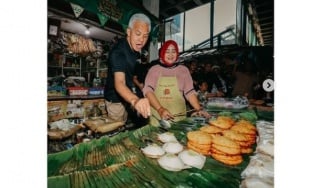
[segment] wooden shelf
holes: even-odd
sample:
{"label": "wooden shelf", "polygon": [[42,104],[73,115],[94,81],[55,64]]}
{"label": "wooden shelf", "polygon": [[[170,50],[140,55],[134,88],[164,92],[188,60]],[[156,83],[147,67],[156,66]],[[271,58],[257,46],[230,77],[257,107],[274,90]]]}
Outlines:
{"label": "wooden shelf", "polygon": [[104,95],[85,95],[83,96],[56,96],[48,97],[48,101],[52,101],[65,100],[78,100],[83,99],[81,100],[90,99],[100,99],[104,98]]}

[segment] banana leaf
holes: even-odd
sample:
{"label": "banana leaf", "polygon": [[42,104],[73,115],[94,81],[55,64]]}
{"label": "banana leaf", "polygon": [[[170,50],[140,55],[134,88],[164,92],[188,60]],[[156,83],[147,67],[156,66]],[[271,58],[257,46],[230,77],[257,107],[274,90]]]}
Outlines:
{"label": "banana leaf", "polygon": [[[156,187],[160,188],[171,187],[220,187],[235,188],[239,187],[241,180],[241,172],[245,169],[249,162],[249,155],[243,155],[244,160],[241,164],[234,166],[230,166],[219,162],[208,156],[203,169],[191,168],[176,172],[168,171],[160,167],[156,159],[152,159],[148,158],[141,152],[140,148],[145,146],[149,140],[159,143],[157,137],[161,130],[157,127],[147,125],[136,130],[123,132],[111,137],[102,137],[87,143],[82,143],[77,145],[69,150],[48,155],[48,187],[60,187],[64,188],[71,187]],[[199,129],[202,125],[201,123],[196,123],[189,118],[172,124],[172,127],[168,130],[174,133],[179,142],[186,145],[187,141],[186,135],[187,131]],[[250,117],[255,117],[249,110],[244,112],[234,113],[230,114],[235,118]]]}
{"label": "banana leaf", "polygon": [[48,177],[48,183],[47,181],[48,187],[49,188],[61,188],[59,187],[66,188],[70,188],[71,186],[69,175],[64,175],[62,176],[54,176]]}

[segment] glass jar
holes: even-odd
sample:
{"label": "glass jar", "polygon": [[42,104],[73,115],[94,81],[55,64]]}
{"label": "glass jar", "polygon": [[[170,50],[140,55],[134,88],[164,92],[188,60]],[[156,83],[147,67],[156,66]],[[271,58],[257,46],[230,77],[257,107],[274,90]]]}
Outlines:
{"label": "glass jar", "polygon": [[102,111],[101,110],[98,106],[98,103],[94,103],[93,108],[91,110],[90,114],[90,118],[94,119],[100,117],[102,115]]}
{"label": "glass jar", "polygon": [[101,79],[98,77],[97,77],[93,79],[93,87],[97,87],[101,86]]}

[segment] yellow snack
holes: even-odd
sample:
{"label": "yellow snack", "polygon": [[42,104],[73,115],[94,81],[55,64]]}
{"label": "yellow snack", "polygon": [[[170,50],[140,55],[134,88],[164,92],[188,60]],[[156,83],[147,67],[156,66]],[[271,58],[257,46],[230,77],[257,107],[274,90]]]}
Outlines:
{"label": "yellow snack", "polygon": [[228,165],[237,165],[243,162],[243,159],[241,155],[235,155],[231,156],[225,155],[220,155],[212,153],[211,156],[218,161]]}
{"label": "yellow snack", "polygon": [[224,136],[232,140],[237,141],[249,141],[249,138],[247,137],[243,134],[238,133],[232,130],[227,130],[223,131],[223,136]]}
{"label": "yellow snack", "polygon": [[187,133],[187,136],[188,140],[189,140],[195,143],[200,144],[211,144],[212,140],[211,136],[208,134],[202,131],[191,131]]}
{"label": "yellow snack", "polygon": [[210,155],[210,148],[208,149],[202,149],[196,146],[189,142],[188,141],[187,146],[188,148],[204,155]]}
{"label": "yellow snack", "polygon": [[211,125],[207,125],[202,127],[201,126],[200,130],[207,133],[212,134],[219,133],[223,131],[221,128]]}
{"label": "yellow snack", "polygon": [[230,155],[237,155],[241,153],[241,148],[239,147],[240,148],[235,148],[223,146],[214,144],[212,144],[212,148],[216,150],[214,151],[218,151],[225,154]]}
{"label": "yellow snack", "polygon": [[256,131],[252,129],[251,129],[246,126],[242,124],[236,124],[234,125],[233,125],[230,129],[242,134],[255,135],[256,133]]}
{"label": "yellow snack", "polygon": [[212,140],[212,143],[217,145],[233,148],[240,148],[239,144],[235,142],[231,139],[223,136],[214,136]]}
{"label": "yellow snack", "polygon": [[256,128],[252,123],[246,120],[239,120],[239,121],[234,124],[237,125],[241,125],[247,128],[255,131],[255,133],[257,129]]}

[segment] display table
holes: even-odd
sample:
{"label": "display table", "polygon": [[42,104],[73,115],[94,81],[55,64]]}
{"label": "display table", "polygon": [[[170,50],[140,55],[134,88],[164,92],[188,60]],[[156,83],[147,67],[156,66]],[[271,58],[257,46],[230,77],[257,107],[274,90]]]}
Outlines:
{"label": "display table", "polygon": [[[159,133],[166,132],[163,129],[149,125],[143,127],[133,131],[122,132],[115,136],[111,137],[102,137],[99,139],[95,139],[87,143],[82,143],[69,150],[48,155],[48,187],[62,188],[73,187],[227,187],[238,188],[241,182],[241,173],[249,163],[251,154],[244,154],[242,163],[235,166],[226,165],[215,160],[211,156],[207,156],[205,164],[202,169],[190,168],[177,172],[168,171],[162,168],[158,164],[157,159],[152,159],[145,156],[140,149],[147,145],[148,138],[155,142],[159,142],[155,139]],[[181,144],[185,147],[187,142],[186,133],[194,129],[197,129],[203,125],[192,122],[188,119],[173,124],[169,131],[173,133]]]}
{"label": "display table", "polygon": [[98,99],[103,99],[104,97],[104,95],[80,95],[78,96],[50,96],[48,97],[48,101],[52,101],[67,100],[81,100]]}
{"label": "display table", "polygon": [[[85,127],[82,123],[86,119],[90,116],[90,112],[94,105],[97,104],[101,111],[103,116],[107,114],[105,108],[105,104],[104,100],[103,95],[86,95],[84,96],[60,96],[48,97],[48,128],[48,138],[51,140],[57,140],[61,141],[69,138]],[[72,120],[76,119],[78,125],[68,130],[54,129],[50,129],[50,124],[57,121],[64,120],[67,119]]]}
{"label": "display table", "polygon": [[80,118],[84,119],[88,117],[89,117],[91,108],[92,109],[94,104],[96,103],[100,109],[103,115],[107,114],[105,107],[105,101],[102,95],[88,95],[86,96],[72,96],[52,97],[48,97],[48,123],[62,119],[69,118]]}

